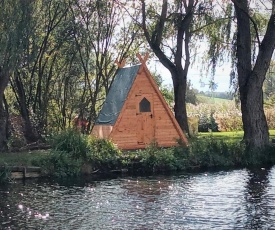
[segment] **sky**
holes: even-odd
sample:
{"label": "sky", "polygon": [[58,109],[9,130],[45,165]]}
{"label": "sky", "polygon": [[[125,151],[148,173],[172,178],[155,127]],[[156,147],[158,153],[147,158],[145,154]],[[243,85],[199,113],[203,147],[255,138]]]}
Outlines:
{"label": "sky", "polygon": [[[207,78],[207,73],[202,71],[202,72],[195,66],[190,66],[190,68],[188,74],[188,80],[191,80],[192,87],[199,90],[200,91],[210,91],[208,84],[210,80],[211,79],[209,74]],[[230,88],[230,65],[231,64],[227,63],[225,64],[216,68],[216,72],[214,77],[214,81],[218,86],[215,92],[229,92]],[[158,61],[153,64],[151,64],[148,66],[151,71],[159,73],[162,77],[163,81],[163,86],[172,86],[172,81],[170,72],[160,63]],[[203,88],[201,82],[205,83],[205,85]]]}

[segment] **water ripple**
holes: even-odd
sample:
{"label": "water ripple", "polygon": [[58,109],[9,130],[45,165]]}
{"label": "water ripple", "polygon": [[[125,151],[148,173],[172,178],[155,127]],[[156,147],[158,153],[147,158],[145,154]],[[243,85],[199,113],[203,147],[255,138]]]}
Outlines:
{"label": "water ripple", "polygon": [[250,170],[236,170],[224,172],[211,172],[196,174],[185,174],[174,176],[164,176],[133,178],[121,178],[109,180],[95,181],[90,180],[70,183],[38,180],[34,181],[28,181],[24,184],[19,182],[0,188],[0,229],[271,229],[275,229],[275,168],[268,170],[264,169]]}

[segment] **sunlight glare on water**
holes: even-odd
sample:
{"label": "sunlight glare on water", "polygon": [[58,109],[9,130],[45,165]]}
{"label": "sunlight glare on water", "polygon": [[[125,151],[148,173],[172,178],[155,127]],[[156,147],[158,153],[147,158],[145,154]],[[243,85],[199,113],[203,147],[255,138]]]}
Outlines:
{"label": "sunlight glare on water", "polygon": [[29,180],[24,184],[20,181],[0,187],[0,229],[270,229],[275,228],[275,168],[271,169],[241,170],[187,174],[172,176],[158,176],[131,178],[132,177],[94,181],[90,179],[69,181]]}

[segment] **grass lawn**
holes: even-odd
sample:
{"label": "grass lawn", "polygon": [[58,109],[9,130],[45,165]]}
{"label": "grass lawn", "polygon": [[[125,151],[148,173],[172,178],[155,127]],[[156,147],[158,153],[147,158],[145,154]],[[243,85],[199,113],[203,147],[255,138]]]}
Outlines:
{"label": "grass lawn", "polygon": [[199,103],[211,104],[215,103],[214,104],[235,103],[233,100],[224,99],[220,98],[213,97],[213,98],[208,96],[202,95],[198,94],[200,95],[197,95],[197,100],[198,98]]}
{"label": "grass lawn", "polygon": [[[203,133],[199,133],[199,137],[206,137],[213,136],[213,138],[222,140],[227,141],[241,141],[243,136],[243,131],[234,131],[232,132],[211,132],[213,133],[207,132]],[[275,138],[275,130],[269,130],[270,135],[270,139]]]}
{"label": "grass lawn", "polygon": [[6,165],[4,164],[15,166],[33,166],[33,163],[31,163],[37,159],[44,157],[47,154],[49,154],[49,150],[34,150],[36,151],[20,152],[2,153],[0,153],[0,165]]}

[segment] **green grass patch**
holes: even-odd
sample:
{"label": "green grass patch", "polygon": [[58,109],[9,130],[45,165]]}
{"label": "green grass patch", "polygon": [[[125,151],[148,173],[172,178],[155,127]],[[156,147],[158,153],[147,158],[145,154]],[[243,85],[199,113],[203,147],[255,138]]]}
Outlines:
{"label": "green grass patch", "polygon": [[275,130],[269,130],[270,137],[271,139],[275,138]]}
{"label": "green grass patch", "polygon": [[218,104],[222,104],[226,103],[224,104],[230,103],[234,103],[234,101],[232,100],[219,98],[206,96],[204,95],[197,95],[197,100],[198,98],[199,103],[214,104],[214,103]]}
{"label": "green grass patch", "polygon": [[244,133],[243,131],[234,131],[232,132],[203,132],[199,133],[198,138],[207,138],[212,137],[213,139],[220,140],[224,141],[229,142],[241,141]]}
{"label": "green grass patch", "polygon": [[35,162],[36,162],[40,159],[44,158],[48,156],[50,151],[48,150],[36,150],[34,151],[20,152],[16,152],[0,153],[0,165],[4,165],[21,166],[35,166]]}
{"label": "green grass patch", "polygon": [[[221,140],[226,142],[230,142],[241,141],[243,137],[244,133],[243,131],[233,131],[231,132],[208,132],[202,133],[204,132],[199,133],[199,134],[198,138],[207,137],[211,137],[217,140]],[[275,138],[275,130],[269,130],[270,138],[271,139]]]}

